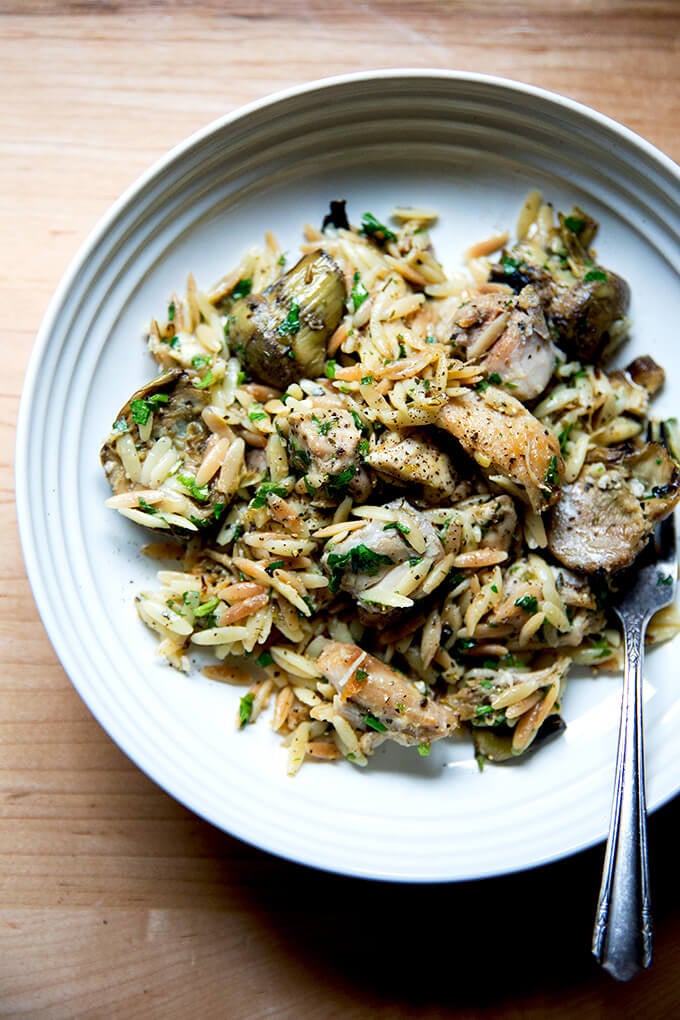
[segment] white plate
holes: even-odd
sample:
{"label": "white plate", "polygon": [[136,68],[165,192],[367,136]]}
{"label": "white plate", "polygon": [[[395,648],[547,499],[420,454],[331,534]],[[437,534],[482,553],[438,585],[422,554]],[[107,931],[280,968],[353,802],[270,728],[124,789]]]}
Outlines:
{"label": "white plate", "polygon": [[[444,262],[455,268],[466,245],[514,223],[528,189],[538,187],[560,208],[580,204],[602,222],[598,245],[602,261],[631,281],[635,330],[624,359],[649,351],[668,368],[671,381],[657,407],[672,413],[679,371],[673,345],[680,309],[678,282],[680,176],[674,163],[632,133],[577,104],[533,88],[481,76],[410,70],[347,76],[289,91],[216,122],[169,154],[122,197],[85,245],[61,284],[42,325],[25,383],[18,428],[17,495],[23,549],[39,612],[65,669],[94,715],[125,752],[165,790],[219,827],[257,846],[296,861],[355,876],[414,881],[461,880],[527,868],[584,848],[605,836],[613,774],[620,682],[615,678],[573,677],[564,700],[567,734],[519,766],[477,768],[469,742],[437,743],[429,759],[399,748],[381,749],[363,771],[348,764],[305,766],[294,780],[285,775],[285,752],[266,723],[237,732],[234,723],[240,691],[192,675],[184,677],[157,661],[155,637],[138,621],[132,601],[136,589],[153,584],[154,564],[138,554],[145,535],[103,505],[108,490],[98,459],[99,444],[129,393],[155,373],[142,339],[150,315],[163,313],[169,292],[183,287],[188,270],[205,286],[214,281],[270,228],[293,253],[305,222],[319,224],[331,199],[345,197],[355,223],[367,209],[384,218],[395,204],[425,204],[441,211],[433,239]],[[675,644],[649,654],[645,684],[649,803],[653,809],[680,790],[680,717]]]}

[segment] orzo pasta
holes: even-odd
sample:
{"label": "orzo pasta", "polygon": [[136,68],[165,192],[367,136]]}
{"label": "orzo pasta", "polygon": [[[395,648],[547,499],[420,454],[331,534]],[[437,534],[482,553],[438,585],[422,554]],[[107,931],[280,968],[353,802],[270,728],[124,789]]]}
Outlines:
{"label": "orzo pasta", "polygon": [[[471,733],[479,758],[501,761],[520,755],[563,727],[560,708],[571,663],[600,667],[620,666],[620,638],[606,607],[611,588],[679,497],[676,422],[668,422],[663,443],[648,408],[664,374],[651,358],[637,358],[625,370],[606,367],[628,334],[628,285],[596,260],[594,220],[577,207],[564,216],[533,192],[524,203],[512,242],[508,231],[475,240],[467,252],[467,271],[449,272],[439,263],[430,232],[438,217],[431,210],[399,208],[388,225],[367,212],[352,226],[343,202],[333,202],[321,228],[306,227],[299,259],[289,268],[273,234],[211,288],[202,291],[193,280],[148,327],[148,347],[160,370],[119,412],[102,449],[102,462],[113,491],[108,505],[156,534],[148,552],[169,562],[158,574],[158,588],[137,594],[138,615],[159,636],[159,651],[173,667],[188,671],[198,651],[212,658],[205,675],[243,688],[235,724],[244,729],[264,714],[287,747],[290,774],[306,760],[348,759],[362,766],[380,743],[390,739],[427,755],[434,740]],[[674,609],[650,628],[657,641],[678,631]]]}

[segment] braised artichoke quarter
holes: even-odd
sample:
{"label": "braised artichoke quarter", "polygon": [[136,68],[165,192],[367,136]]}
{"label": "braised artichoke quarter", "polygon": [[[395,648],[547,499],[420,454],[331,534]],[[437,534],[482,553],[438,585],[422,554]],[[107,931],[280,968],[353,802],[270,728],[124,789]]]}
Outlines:
{"label": "braised artichoke quarter", "polygon": [[564,565],[580,572],[613,574],[629,566],[644,547],[656,524],[670,514],[680,499],[680,472],[676,463],[663,444],[639,442],[592,450],[574,483],[562,485],[561,499],[551,510],[547,530],[549,550]]}
{"label": "braised artichoke quarter", "polygon": [[313,378],[323,374],[327,342],[340,323],[344,310],[346,291],[343,274],[333,259],[323,250],[307,255],[261,294],[251,294],[236,301],[231,309],[229,327],[229,342],[233,351],[240,354],[249,372],[258,380],[282,389],[302,378]]}
{"label": "braised artichoke quarter", "polygon": [[569,215],[559,214],[559,226],[551,243],[547,259],[544,250],[523,241],[503,253],[499,262],[491,267],[490,280],[507,283],[518,293],[529,284],[538,292],[547,321],[557,345],[571,357],[587,362],[601,362],[611,354],[625,334],[626,316],[630,300],[630,290],[627,282],[616,274],[597,263],[591,246],[597,231],[597,222],[576,206]]}
{"label": "braised artichoke quarter", "polygon": [[114,494],[111,503],[136,522],[158,530],[167,530],[184,536],[216,523],[226,504],[225,494],[219,490],[219,475],[204,485],[197,484],[196,477],[211,433],[202,420],[202,410],[210,403],[206,391],[195,386],[196,377],[178,368],[165,371],[136,391],[121,409],[100,452],[101,462]]}

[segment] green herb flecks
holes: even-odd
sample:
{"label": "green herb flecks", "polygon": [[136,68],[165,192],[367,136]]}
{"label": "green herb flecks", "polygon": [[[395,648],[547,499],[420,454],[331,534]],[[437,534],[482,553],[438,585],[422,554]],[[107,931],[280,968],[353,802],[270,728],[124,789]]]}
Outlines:
{"label": "green herb flecks", "polygon": [[570,434],[574,427],[574,423],[567,423],[564,429],[559,433],[558,440],[560,446],[560,450],[563,455],[566,451],[566,448]]}
{"label": "green herb flecks", "polygon": [[410,528],[400,522],[395,521],[387,523],[383,527],[383,531],[394,530],[398,531],[401,535],[408,535],[410,532]]}
{"label": "green herb flecks", "polygon": [[194,609],[194,616],[198,618],[202,618],[212,614],[219,605],[220,601],[216,596],[206,602],[201,604]]}
{"label": "green herb flecks", "polygon": [[356,464],[351,464],[342,471],[334,475],[329,476],[325,484],[326,491],[334,498],[338,498],[344,495],[346,488],[356,475]]}
{"label": "green herb flecks", "polygon": [[538,610],[538,601],[535,596],[525,595],[515,600],[514,605],[519,607],[529,614],[535,614]]}
{"label": "green herb flecks", "polygon": [[374,716],[369,713],[362,718],[366,726],[378,732],[383,733],[387,732],[387,726]]}
{"label": "green herb flecks", "polygon": [[599,269],[596,268],[588,271],[583,278],[583,282],[603,282],[607,280],[607,273]]}
{"label": "green herb flecks", "polygon": [[254,496],[250,502],[249,507],[253,509],[258,509],[267,505],[267,495],[272,494],[284,498],[288,495],[288,491],[286,487],[277,483],[269,482],[264,482],[258,488]]}
{"label": "green herb flecks", "polygon": [[168,403],[169,399],[168,395],[164,393],[156,393],[147,398],[138,398],[132,401],[130,405],[130,410],[133,421],[137,424],[142,426],[146,425],[150,416],[159,405]]}
{"label": "green herb flecks", "polygon": [[182,485],[191,495],[195,499],[199,502],[206,502],[209,498],[209,488],[208,484],[201,486],[197,486],[194,477],[183,474],[178,474],[177,479]]}
{"label": "green herb flecks", "polygon": [[396,237],[395,233],[382,223],[370,212],[365,212],[362,217],[360,233],[375,240],[381,245],[389,241],[395,241]]}
{"label": "green herb flecks", "polygon": [[249,278],[243,278],[238,281],[233,290],[231,296],[235,299],[243,298],[251,293],[253,281]]}
{"label": "green herb flecks", "polygon": [[239,704],[239,728],[245,727],[252,717],[254,702],[254,692],[249,692],[241,698]]}
{"label": "green herb flecks", "polygon": [[351,295],[354,311],[357,311],[368,297],[369,293],[365,286],[363,284],[359,273],[357,270],[353,276],[353,284],[350,297]]}
{"label": "green herb flecks", "polygon": [[546,486],[554,487],[559,485],[559,476],[557,464],[557,455],[553,455],[550,460],[548,468],[546,472],[545,479]]}
{"label": "green herb flecks", "polygon": [[209,368],[205,375],[201,379],[194,380],[193,385],[196,388],[200,389],[204,389],[208,387],[213,383],[214,379],[212,369]]}
{"label": "green herb flecks", "polygon": [[326,436],[336,423],[334,420],[325,420],[320,419],[314,414],[312,414],[312,420],[316,427],[317,432],[322,436]]}
{"label": "green herb flecks", "polygon": [[331,577],[328,589],[333,593],[337,592],[344,570],[357,575],[361,573],[371,576],[376,576],[383,565],[393,565],[394,561],[390,556],[375,552],[364,544],[359,544],[345,553],[336,553],[330,552],[327,557],[327,564],[331,571]]}
{"label": "green herb flecks", "polygon": [[293,300],[285,319],[278,325],[277,332],[279,336],[289,336],[294,335],[299,332],[301,324],[299,316],[299,304]]}

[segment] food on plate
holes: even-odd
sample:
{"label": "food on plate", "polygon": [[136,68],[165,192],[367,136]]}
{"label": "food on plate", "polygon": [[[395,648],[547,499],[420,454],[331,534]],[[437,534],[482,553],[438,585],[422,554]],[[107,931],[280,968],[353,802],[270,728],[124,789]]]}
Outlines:
{"label": "food on plate", "polygon": [[[361,765],[386,740],[414,748],[425,757],[435,741],[471,734],[479,761],[514,761],[565,729],[560,707],[572,664],[617,668],[621,661],[621,637],[606,606],[621,576],[680,498],[677,422],[667,423],[662,444],[649,404],[664,383],[664,370],[648,355],[622,369],[610,365],[629,333],[629,284],[597,259],[595,220],[579,208],[558,214],[533,191],[520,212],[514,242],[506,232],[472,245],[460,270],[444,269],[431,240],[436,214],[421,208],[397,208],[389,225],[367,212],[353,226],[344,201],[334,201],[320,229],[309,226],[292,266],[271,233],[214,286],[204,292],[190,276],[185,296],[172,295],[165,315],[148,326],[147,341],[159,373],[124,403],[102,447],[101,460],[113,493],[107,504],[149,531],[148,554],[166,560],[157,589],[137,593],[138,615],[159,637],[159,653],[186,672],[198,658],[207,677],[243,687],[236,724],[244,730],[268,708],[272,727],[285,741],[291,775],[307,760],[349,760]],[[651,639],[664,640],[678,632],[673,608],[651,622]]]}

